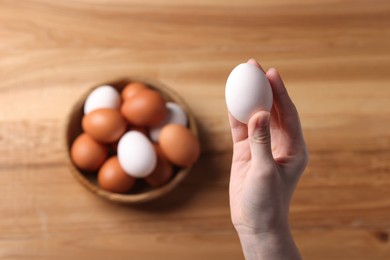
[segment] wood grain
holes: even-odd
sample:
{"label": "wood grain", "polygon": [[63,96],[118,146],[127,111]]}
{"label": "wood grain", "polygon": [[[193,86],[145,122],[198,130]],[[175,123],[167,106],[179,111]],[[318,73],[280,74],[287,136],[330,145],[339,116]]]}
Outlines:
{"label": "wood grain", "polygon": [[[227,75],[235,65],[251,57],[259,59],[265,68],[274,67],[279,69],[298,108],[311,156],[310,164],[297,189],[291,209],[291,222],[298,245],[305,259],[390,259],[390,205],[390,2],[386,0],[349,0],[287,1],[223,0],[207,1],[76,0],[68,1],[40,0],[22,1],[0,0],[0,182],[2,186],[0,193],[0,258],[5,259],[106,259],[110,257],[118,259],[243,259],[239,242],[231,223],[228,202],[229,165],[232,150],[224,98],[224,86]],[[203,152],[201,159],[185,182],[161,200],[134,207],[128,207],[107,202],[87,191],[72,177],[66,163],[66,148],[63,144],[66,117],[72,106],[92,85],[125,76],[145,76],[159,80],[169,86],[185,99],[199,123]]]}

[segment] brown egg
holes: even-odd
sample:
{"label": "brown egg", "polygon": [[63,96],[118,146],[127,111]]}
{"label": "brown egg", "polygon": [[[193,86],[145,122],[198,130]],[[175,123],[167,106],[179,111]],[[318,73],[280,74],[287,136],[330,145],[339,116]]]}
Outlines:
{"label": "brown egg", "polygon": [[111,143],[117,141],[123,135],[126,130],[127,123],[118,110],[114,109],[109,109],[105,108],[95,110],[84,116],[82,120],[82,129],[97,141],[105,143]]}
{"label": "brown egg", "polygon": [[128,84],[127,84],[123,90],[122,89],[121,95],[124,101],[125,100],[129,99],[139,92],[149,88],[145,84],[138,82],[133,82]]}
{"label": "brown egg", "polygon": [[192,165],[199,158],[200,152],[200,145],[195,135],[187,128],[181,125],[175,124],[168,124],[162,128],[160,133],[159,144],[163,153],[167,158],[171,162],[176,165],[183,167],[188,167]]}
{"label": "brown egg", "polygon": [[124,172],[119,163],[117,156],[113,156],[106,161],[100,169],[98,175],[98,180],[99,186],[103,189],[111,192],[120,193],[125,193],[129,191],[133,187],[135,183],[135,178],[128,175]]}
{"label": "brown egg", "polygon": [[167,160],[160,147],[156,144],[154,146],[157,156],[157,164],[154,171],[148,176],[144,179],[149,185],[153,187],[157,187],[161,186],[169,181],[173,174],[173,165]]}
{"label": "brown egg", "polygon": [[71,156],[72,160],[77,167],[83,170],[90,171],[94,171],[98,170],[103,163],[107,157],[108,150],[105,145],[97,142],[88,135],[84,133],[79,136],[76,139],[73,143],[71,147]]}
{"label": "brown egg", "polygon": [[159,93],[155,91],[151,90],[145,90],[139,92],[135,94],[132,98],[125,100],[121,107],[121,111],[123,115],[128,121],[131,124],[137,126],[155,126],[162,122],[166,118],[168,111],[165,105],[165,101]]}

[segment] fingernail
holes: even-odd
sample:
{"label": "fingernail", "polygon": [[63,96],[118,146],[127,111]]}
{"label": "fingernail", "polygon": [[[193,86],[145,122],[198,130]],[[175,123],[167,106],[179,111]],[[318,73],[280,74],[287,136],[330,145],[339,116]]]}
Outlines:
{"label": "fingernail", "polygon": [[257,61],[255,59],[251,58],[246,62],[253,65],[257,65]]}

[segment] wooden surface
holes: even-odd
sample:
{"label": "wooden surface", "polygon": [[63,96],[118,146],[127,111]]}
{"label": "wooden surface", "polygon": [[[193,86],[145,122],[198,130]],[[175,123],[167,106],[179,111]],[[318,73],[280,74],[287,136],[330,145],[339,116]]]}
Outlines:
{"label": "wooden surface", "polygon": [[[310,164],[298,187],[291,209],[291,219],[294,235],[305,259],[390,259],[390,2],[386,0],[250,1],[205,0],[195,1],[169,0],[160,1],[92,0],[53,1],[45,0],[26,1],[0,0],[0,258],[5,259],[121,259],[243,259],[239,242],[230,220],[228,201],[229,164],[231,159],[231,143],[224,100],[224,86],[227,75],[235,65],[252,57],[259,59],[265,68],[276,67],[280,70],[300,113],[311,156]],[[181,94],[194,112],[201,128],[203,156],[191,174],[179,188],[163,199],[143,206],[130,207],[109,203],[90,193],[72,177],[67,167],[64,140],[65,119],[73,103],[91,86],[99,82],[132,75],[147,76],[163,82]]]}

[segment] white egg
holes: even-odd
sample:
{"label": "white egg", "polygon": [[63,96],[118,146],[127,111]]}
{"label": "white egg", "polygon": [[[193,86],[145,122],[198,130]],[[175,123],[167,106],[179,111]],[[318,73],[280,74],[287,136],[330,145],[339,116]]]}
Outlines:
{"label": "white egg", "polygon": [[142,178],[147,176],[152,173],[156,166],[157,160],[156,153],[152,144],[145,135],[140,132],[136,131],[129,131],[120,139],[117,150],[119,163],[124,171],[130,176],[138,178]]}
{"label": "white egg", "polygon": [[158,142],[161,130],[165,125],[170,124],[179,124],[185,126],[187,126],[188,120],[186,114],[182,108],[178,105],[172,102],[168,102],[167,101],[166,106],[168,110],[168,115],[166,119],[159,125],[155,127],[150,129],[150,137],[154,142]]}
{"label": "white egg", "polygon": [[272,107],[273,97],[272,90],[269,82],[264,73],[257,67],[251,64],[243,63],[235,67],[228,77],[225,90],[225,95],[227,107],[234,118],[243,123],[247,124],[251,116],[256,112],[261,110],[270,111]]}
{"label": "white egg", "polygon": [[93,90],[88,96],[85,102],[84,107],[84,114],[88,114],[94,110],[102,108],[111,108],[115,109],[119,108],[120,104],[120,96],[118,92],[114,87],[107,85],[103,85]]}

